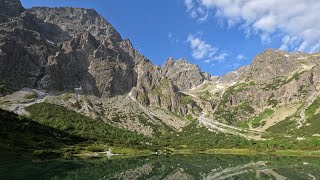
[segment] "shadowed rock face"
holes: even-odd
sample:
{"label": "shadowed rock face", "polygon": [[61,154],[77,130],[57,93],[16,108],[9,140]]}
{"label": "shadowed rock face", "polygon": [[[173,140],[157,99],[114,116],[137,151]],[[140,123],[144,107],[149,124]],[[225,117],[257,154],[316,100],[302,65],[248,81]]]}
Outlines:
{"label": "shadowed rock face", "polygon": [[[12,2],[1,0],[0,2],[6,4],[6,10],[18,12],[11,17],[7,16],[10,21],[5,21],[0,24],[0,43],[0,79],[12,92],[25,87],[41,89],[50,92],[57,92],[72,91],[77,88],[88,94],[92,94],[101,97],[110,97],[127,94],[131,91],[132,96],[143,105],[150,105],[177,112],[186,113],[192,110],[193,106],[180,103],[181,98],[176,85],[189,84],[182,89],[190,88],[203,82],[204,76],[196,65],[192,65],[183,60],[182,66],[191,66],[194,70],[185,73],[194,73],[195,75],[178,84],[179,78],[174,85],[162,72],[160,68],[154,65],[134,48],[128,39],[123,40],[117,31],[102,17],[93,10],[76,8],[34,8],[25,10],[21,7],[18,11]],[[193,77],[198,78],[190,83],[186,82]]]}
{"label": "shadowed rock face", "polygon": [[125,40],[120,43],[120,47],[132,58],[135,63],[134,69],[137,74],[137,83],[135,87],[131,91],[130,95],[140,103],[146,106],[150,106],[159,107],[163,109],[179,113],[184,115],[189,113],[193,113],[197,111],[198,106],[193,101],[189,104],[183,103],[183,95],[177,91],[179,90],[174,83],[163,74],[161,68],[154,65],[147,59],[132,47],[132,45],[129,40]]}
{"label": "shadowed rock face", "polygon": [[26,27],[28,26],[32,26],[32,22],[26,21],[24,19],[25,17],[20,16],[15,17],[11,17],[7,16],[8,20],[0,24],[0,76],[1,82],[6,84],[9,89],[13,91],[21,89],[23,87],[32,87],[34,86],[42,67],[46,63],[46,59],[51,51],[50,50],[45,41],[43,37],[40,33]]}
{"label": "shadowed rock face", "polygon": [[19,1],[8,1],[0,0],[1,6],[10,16],[5,17],[11,20],[0,23],[1,36],[0,37],[1,42],[0,47],[0,77],[10,90],[18,90],[23,87],[27,87],[43,89],[49,91],[67,91],[75,88],[82,87],[85,92],[105,97],[128,93],[136,83],[136,72],[133,70],[135,63],[118,45],[122,39],[118,32],[104,19],[93,10],[70,8],[35,8],[24,11]]}
{"label": "shadowed rock face", "polygon": [[5,16],[16,16],[25,10],[24,9],[22,6],[20,1],[18,0],[0,0],[0,15]]}
{"label": "shadowed rock face", "polygon": [[[27,10],[13,18],[17,23],[2,23],[0,27],[8,32],[2,36],[4,43],[2,50],[3,51],[0,63],[2,63],[1,78],[11,90],[17,90],[23,87],[29,87],[43,89],[49,91],[67,91],[81,87],[86,93],[93,94],[104,97],[110,97],[127,93],[134,87],[136,87],[134,91],[139,102],[146,105],[151,104],[169,109],[177,109],[176,105],[179,101],[175,99],[177,90],[170,82],[166,83],[166,78],[158,67],[154,66],[150,61],[133,48],[129,40],[123,40],[117,31],[103,18],[94,11],[89,9],[69,8],[33,8]],[[161,99],[164,97],[156,95],[151,92],[164,84],[169,85],[164,87],[163,92],[174,99]],[[198,73],[201,79],[197,81],[197,85],[203,81],[203,75]],[[28,39],[24,39],[26,32],[30,32]],[[197,66],[189,64],[190,66],[194,66],[196,70],[200,70]],[[153,95],[141,97],[148,93]]]}

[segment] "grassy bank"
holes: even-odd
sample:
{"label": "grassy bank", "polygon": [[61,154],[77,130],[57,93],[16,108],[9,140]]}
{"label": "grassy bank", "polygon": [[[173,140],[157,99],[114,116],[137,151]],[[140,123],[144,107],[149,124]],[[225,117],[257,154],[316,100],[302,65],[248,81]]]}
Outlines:
{"label": "grassy bank", "polygon": [[304,157],[320,157],[320,150],[314,150],[316,151],[310,150],[311,151],[303,150],[275,150],[275,151],[270,153],[270,154],[280,156],[290,156],[295,157],[293,156]]}
{"label": "grassy bank", "polygon": [[281,156],[288,157],[286,156],[309,157],[320,157],[320,151],[318,150],[312,151],[311,149],[310,151],[304,150],[276,150],[272,152],[264,151],[258,151],[251,149],[239,149],[233,148],[235,149],[210,149],[203,152],[206,154],[222,154],[241,155],[264,155],[277,156]]}
{"label": "grassy bank", "polygon": [[[118,147],[113,147],[112,153],[115,154],[112,158],[125,158],[143,156],[163,155],[167,156],[174,155],[198,155],[202,154],[213,155],[228,155],[251,156],[260,156],[258,155],[267,156],[292,157],[320,157],[320,151],[292,150],[276,150],[272,152],[264,151],[259,151],[252,149],[241,149],[235,148],[227,149],[223,148],[219,149],[209,149],[200,151],[191,149],[182,149],[164,148],[157,151],[153,151],[145,149],[146,150]],[[77,157],[85,158],[89,157],[106,157],[106,151],[96,152],[87,150],[83,150],[73,156]]]}
{"label": "grassy bank", "polygon": [[30,155],[41,158],[53,158],[60,157],[68,159],[74,157],[74,155],[87,156],[105,156],[111,146],[113,154],[120,154],[123,156],[146,156],[154,154],[222,154],[245,155],[266,155],[289,156],[309,156],[320,157],[320,140],[316,137],[309,137],[302,141],[297,140],[296,137],[286,138],[282,136],[274,137],[266,141],[257,141],[249,140],[233,135],[209,131],[206,128],[200,127],[194,121],[189,125],[178,132],[168,129],[162,134],[152,137],[148,137],[112,126],[107,124],[101,120],[96,119],[92,119],[60,106],[46,103],[40,103],[27,108],[31,115],[29,118],[21,117],[6,111],[0,111],[0,127],[2,131],[0,133],[0,154],[23,155]]}
{"label": "grassy bank", "polygon": [[294,157],[320,157],[320,150],[284,150],[266,151],[259,151],[252,149],[244,149],[234,148],[228,149],[224,148],[216,149],[209,149],[201,151],[194,150],[190,149],[180,149],[176,150],[176,149],[169,148],[171,154],[191,155],[200,154],[205,154],[220,155],[218,154],[225,155],[240,155],[251,156],[262,155],[273,156]]}

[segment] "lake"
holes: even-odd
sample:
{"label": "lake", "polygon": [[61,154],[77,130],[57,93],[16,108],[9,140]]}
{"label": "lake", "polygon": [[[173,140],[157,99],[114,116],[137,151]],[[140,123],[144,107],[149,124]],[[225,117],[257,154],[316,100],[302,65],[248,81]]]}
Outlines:
{"label": "lake", "polygon": [[1,160],[0,169],[0,179],[80,179],[172,179],[263,179],[314,179],[320,177],[320,159],[316,158],[284,157],[259,157],[245,156],[223,155],[174,155],[170,156],[155,156],[120,159],[122,158],[112,159],[103,158],[91,159],[69,160],[48,160],[44,161],[38,160],[16,160],[13,158],[5,158]]}

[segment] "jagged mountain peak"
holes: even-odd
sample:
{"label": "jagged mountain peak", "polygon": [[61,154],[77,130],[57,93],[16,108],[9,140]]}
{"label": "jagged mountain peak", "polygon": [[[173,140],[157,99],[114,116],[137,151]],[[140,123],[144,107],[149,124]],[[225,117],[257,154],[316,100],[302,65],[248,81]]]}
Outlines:
{"label": "jagged mountain peak", "polygon": [[133,48],[132,42],[131,42],[129,38],[125,38],[124,40],[123,38],[122,45],[123,45],[127,46],[131,48]]}
{"label": "jagged mountain peak", "polygon": [[191,64],[191,63],[187,61],[187,60],[183,58],[179,58],[179,59],[175,61],[178,63],[182,63]]}
{"label": "jagged mountain peak", "polygon": [[[190,114],[196,116],[203,112],[210,114],[218,121],[224,121],[229,123],[251,117],[271,106],[276,107],[284,103],[295,103],[305,100],[305,96],[309,96],[319,87],[319,75],[318,54],[311,55],[304,53],[290,53],[273,49],[269,49],[256,56],[251,66],[244,66],[221,77],[212,77],[207,73],[202,72],[198,65],[192,64],[183,58],[177,59],[170,57],[160,69],[135,49],[129,39],[123,39],[111,24],[92,9],[70,8],[47,8],[41,7],[24,10],[18,1],[10,1],[0,0],[4,4],[0,13],[8,11],[9,16],[15,9],[17,17],[7,16],[4,24],[0,18],[0,29],[2,33],[0,39],[0,58],[0,78],[3,84],[13,92],[25,87],[40,89],[49,92],[75,92],[80,89],[84,93],[88,95],[94,95],[100,99],[122,98],[126,97],[125,101],[132,101],[153,117],[148,108],[155,107],[185,115]],[[241,115],[243,106],[249,112]],[[124,103],[120,111],[129,105]],[[128,127],[133,119],[128,118]],[[112,109],[103,109],[108,113]]]}
{"label": "jagged mountain peak", "polygon": [[169,63],[171,63],[175,61],[176,60],[172,57],[168,57],[168,58],[165,62],[164,64]]}
{"label": "jagged mountain peak", "polygon": [[[26,10],[18,17],[8,17],[9,21],[0,22],[0,29],[7,29],[0,38],[0,40],[6,42],[0,45],[0,49],[4,52],[0,54],[0,76],[3,83],[12,91],[18,90],[24,87],[37,88],[50,92],[65,91],[70,91],[81,86],[85,93],[92,94],[99,96],[109,97],[129,92],[136,82],[136,76],[133,68],[134,64],[133,58],[122,49],[119,44],[122,42],[122,38],[112,25],[95,11],[91,9],[73,8],[68,7],[64,8],[54,8],[38,7]],[[22,69],[18,72],[14,69]]]}
{"label": "jagged mountain peak", "polygon": [[190,66],[198,68],[200,70],[199,66],[197,64],[193,64],[191,63],[187,60],[183,58],[175,59],[173,57],[169,57],[165,62],[162,67],[164,68],[162,69],[165,69],[170,70],[167,68],[169,68],[176,65],[183,66]]}
{"label": "jagged mountain peak", "polygon": [[218,82],[221,83],[231,83],[235,82],[240,79],[244,77],[245,74],[249,71],[250,67],[250,65],[246,65],[248,66],[243,66],[238,68],[237,70],[228,72],[228,73],[219,78]]}
{"label": "jagged mountain peak", "polygon": [[250,68],[250,74],[253,80],[262,81],[260,80],[265,80],[267,81],[273,79],[274,77],[287,75],[288,74],[296,70],[298,66],[295,62],[290,59],[288,55],[280,51],[272,49],[268,49],[255,57]]}
{"label": "jagged mountain peak", "polygon": [[210,80],[210,74],[201,72],[201,70],[198,65],[189,63],[188,61],[183,58],[176,60],[170,56],[164,64],[162,68],[162,72],[168,79],[172,81],[174,85],[175,85],[181,90],[187,90],[195,87],[201,84],[206,80]]}
{"label": "jagged mountain peak", "polygon": [[0,0],[0,15],[9,16],[16,16],[20,14],[20,13],[24,11],[24,9],[20,1],[18,0]]}
{"label": "jagged mountain peak", "polygon": [[93,9],[73,8],[69,7],[49,8],[45,7],[37,7],[26,10],[28,11],[25,12],[33,14],[38,18],[44,21],[44,23],[50,23],[55,25],[59,27],[59,28],[70,36],[73,37],[77,35],[88,31],[99,40],[105,40],[110,39],[115,42],[121,42],[122,38],[113,26],[104,18],[100,15]]}
{"label": "jagged mountain peak", "polygon": [[176,63],[184,63],[188,64],[190,63],[185,60],[181,58],[176,60],[175,58],[171,57],[170,57],[163,63],[162,67],[165,68],[174,66]]}

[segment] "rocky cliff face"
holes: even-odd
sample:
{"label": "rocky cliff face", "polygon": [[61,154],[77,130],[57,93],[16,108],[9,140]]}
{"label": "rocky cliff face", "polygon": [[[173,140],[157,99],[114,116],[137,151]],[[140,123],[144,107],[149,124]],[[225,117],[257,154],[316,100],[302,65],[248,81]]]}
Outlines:
{"label": "rocky cliff face", "polygon": [[[50,51],[49,47],[46,43],[45,38],[38,32],[31,29],[27,27],[33,27],[33,22],[27,21],[24,19],[29,19],[32,17],[26,15],[24,16],[21,15],[17,16],[13,13],[13,17],[6,16],[7,20],[0,24],[0,70],[0,78],[3,83],[12,91],[21,89],[23,87],[34,87],[36,82],[38,78],[41,73],[42,67],[46,64],[46,60],[49,55]],[[0,1],[2,3],[7,3],[7,7],[15,8],[17,6],[10,6],[12,1]],[[13,12],[17,9],[12,9]]]}
{"label": "rocky cliff face", "polygon": [[[34,8],[25,10],[21,7],[16,10],[18,5],[22,6],[18,1],[14,3],[5,0],[1,0],[1,4],[6,4],[6,10],[17,12],[10,17],[10,21],[1,23],[0,27],[3,32],[0,37],[2,44],[0,44],[1,51],[0,58],[0,77],[2,81],[11,92],[16,91],[24,87],[35,88],[51,92],[63,92],[67,91],[72,92],[76,89],[81,89],[82,92],[105,98],[128,94],[131,91],[130,95],[135,98],[138,102],[146,106],[153,106],[184,114],[192,110],[193,106],[188,105],[181,103],[183,95],[177,92],[180,90],[161,72],[162,70],[154,65],[146,58],[134,49],[132,45],[128,39],[123,40],[117,31],[111,26],[109,22],[102,17],[93,10],[89,9],[69,8]],[[195,80],[195,86],[202,82],[204,78],[202,74],[198,73],[199,80]],[[187,64],[198,71],[200,70],[195,65]],[[193,83],[184,87],[182,88],[190,88]],[[181,85],[178,81],[174,81]]]}
{"label": "rocky cliff face", "polygon": [[5,18],[5,16],[9,17],[13,16],[17,16],[18,15],[25,10],[24,9],[22,6],[20,1],[18,0],[3,0],[1,1],[0,2],[0,16],[3,18]]}
{"label": "rocky cliff face", "polygon": [[231,83],[236,82],[243,78],[248,71],[249,71],[250,67],[251,66],[243,66],[238,69],[234,71],[232,71],[226,74],[217,80],[221,83]]}
{"label": "rocky cliff face", "polygon": [[190,113],[194,113],[198,111],[198,106],[194,102],[189,104],[184,102],[185,95],[181,94],[175,84],[163,74],[161,68],[154,65],[146,58],[133,48],[129,40],[125,40],[119,45],[125,52],[129,54],[130,58],[132,58],[135,63],[135,67],[134,68],[137,75],[137,85],[131,90],[130,95],[140,103],[146,106],[157,107],[184,115]]}
{"label": "rocky cliff face", "polygon": [[[219,121],[232,124],[236,124],[240,121],[245,121],[253,118],[258,117],[262,120],[259,115],[267,110],[273,109],[276,113],[284,115],[271,117],[273,125],[287,118],[296,116],[296,119],[305,119],[303,109],[308,107],[319,95],[319,78],[320,71],[318,71],[319,67],[319,56],[316,54],[310,54],[288,53],[276,50],[269,49],[256,57],[253,61],[252,65],[242,68],[242,73],[238,73],[238,71],[232,72],[219,79],[217,82],[222,89],[217,92],[221,95],[212,97],[216,104],[216,108],[209,113],[212,118]],[[226,82],[234,82],[229,86],[225,86]],[[281,108],[288,109],[281,112],[276,111]],[[294,105],[301,109],[290,109]],[[292,114],[293,111],[296,115]]]}
{"label": "rocky cliff face", "polygon": [[[86,32],[87,32],[94,36],[97,40],[102,41],[106,41],[111,40],[114,42],[121,42],[122,40],[120,35],[108,21],[98,14],[95,10],[91,9],[71,8],[34,8],[26,10],[26,13],[32,14],[36,17],[42,21],[40,25],[46,35],[48,39],[54,42],[60,42],[65,40],[65,37],[62,35],[67,35],[70,37],[75,37]],[[47,22],[55,26],[61,30],[62,34],[57,36],[57,34],[50,34],[50,29],[46,25]]]}
{"label": "rocky cliff face", "polygon": [[184,59],[174,60],[173,58],[169,58],[164,64],[162,68],[162,72],[166,78],[167,77],[170,81],[172,81],[177,88],[182,91],[190,89],[200,85],[201,84],[206,80],[210,80],[210,75],[201,72],[200,68],[196,65],[190,63]]}
{"label": "rocky cliff face", "polygon": [[[66,8],[34,8],[25,11],[20,14],[15,14],[11,21],[2,23],[0,26],[3,32],[1,35],[1,54],[0,58],[1,68],[1,78],[8,88],[14,91],[26,87],[43,89],[47,91],[73,91],[74,88],[82,88],[84,92],[104,97],[109,97],[129,92],[136,83],[136,72],[133,70],[135,63],[118,45],[122,40],[121,36],[117,32],[110,24],[93,10]],[[2,2],[12,6],[4,1],[0,1]]]}
{"label": "rocky cliff face", "polygon": [[298,68],[297,64],[286,54],[282,52],[273,50],[274,49],[270,49],[255,57],[252,64],[250,68],[250,76],[253,80],[262,81],[267,81],[274,78],[275,77],[281,76],[285,76],[294,71]]}

